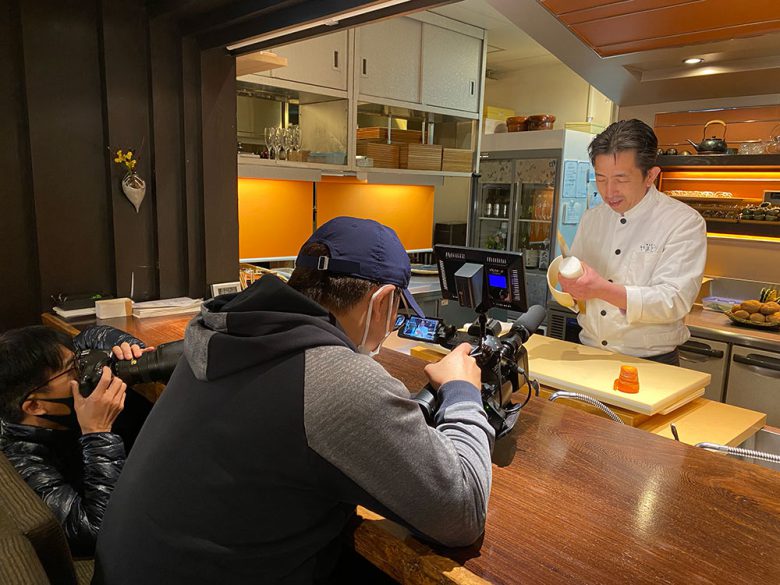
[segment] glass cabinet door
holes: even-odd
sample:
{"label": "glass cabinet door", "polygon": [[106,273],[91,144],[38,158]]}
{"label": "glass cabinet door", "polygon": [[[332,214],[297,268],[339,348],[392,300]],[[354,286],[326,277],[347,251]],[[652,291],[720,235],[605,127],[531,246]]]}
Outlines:
{"label": "glass cabinet door", "polygon": [[481,248],[500,250],[507,250],[509,241],[509,227],[512,199],[512,186],[508,184],[484,183],[480,187],[477,204],[475,228],[476,232],[476,245]]}
{"label": "glass cabinet door", "polygon": [[514,236],[511,249],[523,252],[527,269],[533,269],[546,270],[549,262],[549,255],[554,199],[554,188],[546,184],[532,183],[524,183],[518,186],[518,194],[514,219]]}

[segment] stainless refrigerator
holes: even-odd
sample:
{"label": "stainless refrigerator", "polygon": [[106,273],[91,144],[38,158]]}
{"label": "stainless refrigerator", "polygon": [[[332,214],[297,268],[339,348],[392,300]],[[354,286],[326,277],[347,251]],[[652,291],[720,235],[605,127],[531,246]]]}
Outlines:
{"label": "stainless refrigerator", "polygon": [[523,252],[526,271],[526,288],[529,306],[534,304],[547,305],[548,297],[546,273],[549,262],[561,252],[557,240],[558,231],[571,246],[580,218],[590,202],[594,203],[595,182],[587,154],[587,147],[593,136],[589,134],[565,130],[486,135],[482,139],[480,166],[472,185],[468,242],[475,247]]}

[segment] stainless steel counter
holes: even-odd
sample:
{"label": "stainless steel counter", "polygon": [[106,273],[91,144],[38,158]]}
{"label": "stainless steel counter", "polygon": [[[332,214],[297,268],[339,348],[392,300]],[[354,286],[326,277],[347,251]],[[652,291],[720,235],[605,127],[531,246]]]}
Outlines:
{"label": "stainless steel counter", "polygon": [[723,314],[713,311],[705,310],[696,305],[686,318],[685,322],[693,336],[762,350],[780,352],[780,332],[776,330],[769,330],[745,327],[734,324]]}

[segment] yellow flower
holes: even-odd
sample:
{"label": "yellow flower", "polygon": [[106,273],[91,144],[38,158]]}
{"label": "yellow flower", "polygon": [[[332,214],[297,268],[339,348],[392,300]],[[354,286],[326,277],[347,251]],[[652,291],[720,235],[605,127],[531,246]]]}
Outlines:
{"label": "yellow flower", "polygon": [[133,156],[133,155],[132,151],[128,151],[125,156],[128,160],[131,160]]}
{"label": "yellow flower", "polygon": [[123,162],[121,161],[123,160],[119,157],[116,157],[114,160],[114,162],[119,163]]}

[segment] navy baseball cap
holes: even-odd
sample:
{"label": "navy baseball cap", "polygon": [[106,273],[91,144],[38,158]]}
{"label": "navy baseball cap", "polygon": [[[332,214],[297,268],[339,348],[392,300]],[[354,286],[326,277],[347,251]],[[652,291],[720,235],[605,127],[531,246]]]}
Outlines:
{"label": "navy baseball cap", "polygon": [[408,255],[394,230],[373,220],[342,216],[330,220],[317,229],[303,246],[302,251],[308,244],[317,243],[325,245],[330,253],[330,257],[322,256],[310,256],[299,253],[296,260],[296,266],[321,270],[371,281],[381,284],[393,284],[401,290],[408,306],[420,317],[425,316],[408,288],[411,275],[411,267]]}

